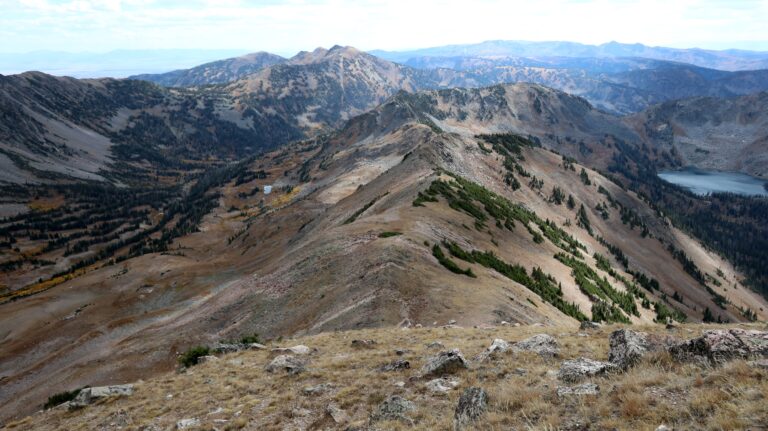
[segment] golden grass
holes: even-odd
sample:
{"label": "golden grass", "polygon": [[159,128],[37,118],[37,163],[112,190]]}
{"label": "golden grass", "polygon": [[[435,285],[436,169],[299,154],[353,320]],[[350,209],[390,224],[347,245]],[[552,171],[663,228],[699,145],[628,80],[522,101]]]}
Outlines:
{"label": "golden grass", "polygon": [[[110,400],[73,412],[56,408],[7,425],[8,429],[96,429],[117,415],[128,418],[126,430],[139,430],[152,425],[158,429],[172,429],[178,419],[199,418],[202,429],[261,430],[304,429],[343,429],[350,425],[365,425],[372,410],[390,395],[399,395],[414,402],[418,409],[410,414],[418,430],[452,429],[453,411],[462,389],[479,385],[489,392],[489,408],[476,430],[593,428],[597,429],[654,429],[662,424],[678,429],[758,429],[768,423],[768,372],[749,366],[745,361],[734,361],[719,367],[676,363],[666,355],[654,355],[626,372],[591,379],[601,388],[598,396],[558,398],[556,390],[560,383],[554,374],[562,360],[585,355],[606,360],[610,326],[581,337],[573,327],[501,327],[487,329],[438,328],[365,330],[322,334],[282,341],[281,346],[303,344],[320,350],[310,356],[309,371],[295,376],[267,373],[262,369],[275,355],[267,351],[249,351],[220,356],[220,360],[196,366],[183,373],[173,373],[145,382],[137,382],[134,396]],[[414,378],[426,358],[438,351],[425,345],[438,340],[448,348],[459,347],[468,359],[481,352],[495,337],[516,342],[537,333],[550,333],[564,346],[559,359],[547,360],[536,355],[509,353],[483,364],[472,362],[470,369],[455,374],[461,386],[446,394],[432,394],[425,387],[426,380]],[[338,425],[324,412],[331,402],[344,410],[351,419],[345,426]],[[383,373],[375,368],[394,359],[410,360],[411,370]],[[301,388],[321,383],[330,383],[333,389],[321,395],[306,396]],[[677,334],[688,339],[711,327],[683,325]],[[377,340],[375,348],[358,350],[349,345],[354,338]],[[399,422],[381,422],[378,429],[413,429]],[[636,329],[662,333],[667,331],[659,325]],[[394,349],[408,350],[402,357],[395,354]]]}

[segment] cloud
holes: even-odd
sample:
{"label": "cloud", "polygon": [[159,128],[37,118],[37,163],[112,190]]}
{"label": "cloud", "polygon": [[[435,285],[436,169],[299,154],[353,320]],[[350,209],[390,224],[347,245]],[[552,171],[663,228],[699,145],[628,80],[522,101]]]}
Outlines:
{"label": "cloud", "polygon": [[64,0],[0,0],[0,26],[7,36],[0,50],[27,51],[40,49],[104,51],[121,48],[238,48],[286,53],[339,43],[366,49],[400,49],[497,39],[542,40],[569,40],[587,43],[600,43],[612,40],[671,46],[737,46],[744,42],[768,42],[765,25],[768,20],[768,1],[644,0],[540,0],[535,2],[488,0],[435,0],[431,1],[397,0],[288,0],[284,1],[216,0]]}

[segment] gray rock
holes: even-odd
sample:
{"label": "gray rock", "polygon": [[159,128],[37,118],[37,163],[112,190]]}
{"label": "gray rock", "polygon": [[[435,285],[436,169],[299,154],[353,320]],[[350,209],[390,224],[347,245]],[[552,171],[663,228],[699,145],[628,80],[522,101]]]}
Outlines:
{"label": "gray rock", "polygon": [[280,371],[284,371],[290,374],[298,374],[306,370],[306,362],[291,355],[279,355],[272,360],[266,367],[266,371],[272,373]]}
{"label": "gray rock", "polygon": [[663,424],[656,428],[656,431],[672,431],[672,429]]}
{"label": "gray rock", "polygon": [[434,349],[441,349],[445,347],[442,343],[438,341],[434,341],[426,345],[427,348]]}
{"label": "gray rock", "polygon": [[748,362],[749,365],[756,368],[759,368],[768,370],[768,359],[760,359],[762,360],[757,360]]}
{"label": "gray rock", "polygon": [[609,361],[615,364],[622,369],[626,369],[640,361],[646,354],[653,352],[664,351],[679,342],[676,338],[668,336],[659,336],[631,330],[627,329],[623,329],[612,332],[609,339],[610,348],[609,351]]}
{"label": "gray rock", "polygon": [[602,326],[600,323],[591,321],[586,321],[586,320],[581,322],[580,326],[580,330],[597,330],[601,328]]}
{"label": "gray rock", "polygon": [[379,371],[385,372],[398,371],[408,369],[410,369],[410,362],[406,360],[395,360],[391,362],[383,365],[378,368]]}
{"label": "gray rock", "polygon": [[337,425],[342,425],[349,422],[350,418],[348,414],[344,410],[332,403],[326,406],[326,414],[328,414]]}
{"label": "gray rock", "polygon": [[574,396],[595,395],[599,395],[599,388],[597,384],[591,383],[580,384],[582,385],[572,386],[561,386],[557,388],[557,394],[559,397]]}
{"label": "gray rock", "polygon": [[726,329],[724,330],[713,330],[705,331],[702,336],[677,344],[669,349],[670,353],[678,360],[689,360],[699,358],[705,358],[716,363],[738,358],[753,358],[768,357],[768,332],[738,329]]}
{"label": "gray rock", "polygon": [[249,347],[247,345],[239,343],[218,343],[213,346],[213,351],[220,353],[232,353],[245,350]]}
{"label": "gray rock", "polygon": [[559,355],[559,346],[555,338],[547,334],[538,334],[512,345],[512,349],[517,352],[526,351],[534,352],[543,357],[551,358]]}
{"label": "gray rock", "polygon": [[484,414],[487,409],[488,399],[488,394],[484,389],[477,387],[470,387],[465,390],[460,397],[454,413],[454,430],[460,430],[471,423],[476,421]]}
{"label": "gray rock", "polygon": [[268,347],[264,345],[259,343],[251,343],[247,345],[248,349],[255,350],[266,350],[267,348]]}
{"label": "gray rock", "polygon": [[416,408],[414,403],[396,395],[388,398],[377,407],[375,411],[371,414],[370,419],[371,424],[381,421],[396,420],[411,425],[415,424],[414,423],[413,419],[407,416],[407,413],[414,411]]}
{"label": "gray rock", "polygon": [[74,399],[68,403],[68,408],[72,410],[84,407],[93,403],[100,399],[119,396],[129,396],[133,394],[134,388],[132,384],[128,384],[124,385],[116,385],[88,388],[82,389]]}
{"label": "gray rock", "polygon": [[442,394],[446,393],[454,389],[459,386],[459,381],[454,379],[440,378],[430,380],[430,381],[426,383],[426,387],[430,392]]}
{"label": "gray rock", "polygon": [[197,418],[185,418],[187,419],[182,419],[176,422],[176,429],[181,430],[199,426],[201,421]]}
{"label": "gray rock", "polygon": [[467,362],[461,353],[459,349],[454,349],[441,352],[437,355],[428,359],[421,370],[422,377],[437,377],[446,374],[452,374],[462,369],[468,368]]}
{"label": "gray rock", "polygon": [[312,351],[310,348],[304,345],[298,345],[291,347],[274,348],[270,351],[278,353],[298,355],[309,355]]}
{"label": "gray rock", "polygon": [[598,361],[586,358],[580,358],[575,360],[569,360],[563,362],[558,373],[558,378],[563,381],[568,382],[577,382],[588,377],[602,374],[615,369],[617,367],[611,363]]}
{"label": "gray rock", "polygon": [[356,339],[351,341],[351,347],[359,349],[370,349],[374,348],[377,344],[375,340],[367,339],[362,340],[360,339]]}
{"label": "gray rock", "polygon": [[482,362],[492,359],[503,353],[508,352],[511,348],[510,344],[505,341],[501,339],[495,339],[489,347],[478,355],[475,360]]}
{"label": "gray rock", "polygon": [[333,388],[332,384],[327,383],[323,383],[313,386],[308,386],[303,388],[302,391],[303,395],[312,396],[319,395],[327,392]]}

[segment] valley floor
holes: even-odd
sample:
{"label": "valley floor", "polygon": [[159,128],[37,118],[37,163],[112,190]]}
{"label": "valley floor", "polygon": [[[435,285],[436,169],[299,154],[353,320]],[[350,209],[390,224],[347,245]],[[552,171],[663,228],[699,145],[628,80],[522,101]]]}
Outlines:
{"label": "valley floor", "polygon": [[[609,336],[619,325],[581,331],[578,327],[506,326],[467,328],[450,325],[419,328],[397,328],[324,333],[295,339],[275,341],[259,349],[220,355],[186,370],[135,383],[133,395],[108,399],[73,411],[61,406],[6,425],[7,430],[94,430],[239,429],[256,430],[383,429],[452,429],[458,399],[468,387],[481,387],[488,393],[487,411],[466,429],[656,429],[662,424],[674,429],[765,429],[768,419],[768,370],[746,360],[732,360],[719,365],[674,360],[667,352],[646,355],[637,365],[624,372],[614,371],[574,383],[565,382],[557,373],[564,361],[584,357],[604,362],[608,358]],[[554,357],[513,349],[482,360],[478,357],[498,338],[511,344],[538,334],[550,334],[559,344],[559,354]],[[632,327],[655,335],[691,339],[710,329],[738,328],[766,330],[765,324],[719,325],[686,324],[668,329],[660,325]],[[434,383],[435,376],[421,377],[428,358],[457,347],[469,361],[468,369],[445,370],[446,378]],[[301,373],[267,372],[265,368],[280,352],[271,351],[277,346],[307,345],[309,354],[293,356],[307,365]],[[395,395],[413,403],[414,410],[395,411],[380,421],[370,421],[383,402]],[[590,388],[589,382],[597,385],[597,395],[564,395],[563,387]],[[374,340],[370,345],[352,340]],[[388,363],[394,371],[381,370]],[[401,420],[385,420],[401,414]]]}

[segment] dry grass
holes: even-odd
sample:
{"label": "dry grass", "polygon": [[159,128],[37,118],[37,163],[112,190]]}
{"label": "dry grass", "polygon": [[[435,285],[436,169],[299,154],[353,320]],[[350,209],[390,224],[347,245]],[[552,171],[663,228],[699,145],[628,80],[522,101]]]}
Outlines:
{"label": "dry grass", "polygon": [[[414,402],[418,409],[410,415],[419,430],[452,429],[453,411],[462,389],[480,385],[490,393],[489,410],[476,429],[489,430],[524,429],[654,429],[662,423],[677,429],[764,429],[768,421],[768,373],[737,360],[716,368],[702,364],[679,364],[666,355],[655,355],[626,372],[591,379],[600,387],[600,395],[559,398],[555,390],[560,384],[554,375],[562,360],[582,356],[606,360],[610,327],[584,335],[572,328],[500,327],[483,329],[437,328],[368,330],[328,333],[285,341],[281,345],[304,344],[319,350],[310,356],[309,371],[295,376],[266,373],[263,369],[274,355],[267,351],[249,351],[221,356],[219,360],[196,366],[183,373],[170,374],[137,384],[134,396],[110,400],[73,412],[56,408],[7,425],[8,430],[111,429],[119,425],[125,430],[172,429],[180,418],[200,418],[202,429],[238,430],[343,429],[350,425],[365,425],[372,410],[389,395],[399,395]],[[547,360],[536,355],[509,353],[485,363],[472,362],[471,369],[456,374],[461,386],[447,394],[434,394],[425,389],[425,380],[414,378],[426,358],[439,350],[427,348],[428,342],[441,341],[446,348],[459,347],[468,359],[481,352],[495,337],[516,342],[536,333],[548,333],[556,337],[563,347],[559,358]],[[324,411],[330,403],[342,408],[352,420],[345,426],[336,425]],[[412,369],[399,372],[379,372],[375,368],[394,359],[407,359]],[[334,385],[327,394],[304,396],[301,388],[322,383]],[[685,325],[675,332],[683,338],[693,337],[709,326]],[[352,339],[376,339],[376,348],[358,350],[350,346]],[[398,422],[378,423],[378,429],[413,429]],[[662,326],[638,328],[651,332],[667,332]],[[393,350],[402,348],[407,352],[399,358]]]}

